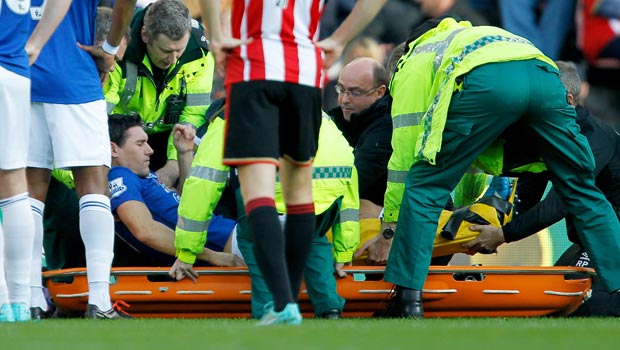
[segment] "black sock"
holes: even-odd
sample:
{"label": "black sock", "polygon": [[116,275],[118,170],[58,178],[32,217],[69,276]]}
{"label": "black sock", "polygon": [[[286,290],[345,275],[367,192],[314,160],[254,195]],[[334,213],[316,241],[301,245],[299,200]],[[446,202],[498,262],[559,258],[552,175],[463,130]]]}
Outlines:
{"label": "black sock", "polygon": [[303,273],[310,250],[312,241],[312,237],[315,227],[315,222],[314,203],[287,206],[287,215],[285,228],[286,258],[290,281],[291,290],[295,301],[297,301],[301,284],[303,277]]}
{"label": "black sock", "polygon": [[273,199],[269,198],[258,198],[247,203],[246,210],[250,235],[250,239],[253,243],[253,249],[258,266],[267,286],[272,294],[274,302],[274,310],[279,311],[283,310],[287,304],[293,302],[294,299],[291,292],[286,264],[284,246],[285,248],[284,238],[278,216]]}

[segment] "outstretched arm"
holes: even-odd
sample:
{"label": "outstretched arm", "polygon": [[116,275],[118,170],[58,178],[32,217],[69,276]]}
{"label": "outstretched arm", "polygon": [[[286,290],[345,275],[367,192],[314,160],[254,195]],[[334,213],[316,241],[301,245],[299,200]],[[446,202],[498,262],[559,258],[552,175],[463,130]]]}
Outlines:
{"label": "outstretched arm", "polygon": [[134,200],[123,202],[116,210],[120,219],[125,225],[136,239],[148,246],[163,253],[173,256],[175,255],[174,238],[175,238],[174,231],[168,227],[154,220],[151,213],[147,207],[143,202]]}

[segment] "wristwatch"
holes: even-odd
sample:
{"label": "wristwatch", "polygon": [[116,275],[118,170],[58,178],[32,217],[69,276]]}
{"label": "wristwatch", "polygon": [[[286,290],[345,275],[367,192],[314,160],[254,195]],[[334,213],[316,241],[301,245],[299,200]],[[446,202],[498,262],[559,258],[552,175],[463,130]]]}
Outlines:
{"label": "wristwatch", "polygon": [[393,238],[395,232],[392,228],[388,227],[387,226],[382,232],[383,237],[388,240]]}

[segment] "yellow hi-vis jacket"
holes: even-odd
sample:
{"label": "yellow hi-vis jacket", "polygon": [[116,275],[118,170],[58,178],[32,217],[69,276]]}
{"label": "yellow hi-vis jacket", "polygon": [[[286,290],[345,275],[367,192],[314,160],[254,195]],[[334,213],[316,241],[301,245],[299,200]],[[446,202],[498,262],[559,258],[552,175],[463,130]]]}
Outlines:
{"label": "yellow hi-vis jacket", "polygon": [[183,186],[183,191],[178,210],[178,218],[175,233],[176,256],[182,261],[189,264],[194,264],[197,256],[202,253],[207,237],[207,230],[215,208],[226,185],[230,168],[222,163],[223,145],[225,130],[225,120],[216,116],[210,124],[198,147],[190,173]]}
{"label": "yellow hi-vis jacket", "polygon": [[[456,83],[456,78],[481,65],[489,63],[531,59],[538,59],[555,66],[552,60],[545,56],[527,40],[499,28],[488,26],[480,26],[472,27],[469,22],[457,22],[451,18],[446,18],[435,28],[428,31],[409,44],[408,51],[398,62],[396,71],[390,84],[390,89],[393,99],[392,109],[393,127],[392,145],[393,153],[388,164],[388,180],[384,206],[384,222],[397,222],[401,202],[405,187],[406,174],[415,161],[421,160],[434,164],[436,155],[440,150],[443,132],[452,95],[455,90],[460,88]],[[497,175],[502,172],[502,142],[498,141],[478,158],[475,165],[490,174]]]}
{"label": "yellow hi-vis jacket", "polygon": [[[353,153],[346,140],[330,118],[324,115],[319,136],[319,148],[313,164],[313,192],[316,215],[320,214],[329,209],[336,201],[340,201],[339,216],[338,222],[332,227],[334,236],[333,245],[335,262],[348,262],[352,260],[353,254],[359,243],[359,199],[357,179],[357,173],[354,166]],[[208,236],[207,229],[214,209],[225,186],[229,168],[222,164],[224,129],[225,121],[216,117],[211,123],[199,147],[193,163],[191,172],[185,183],[178,212],[178,219],[175,235],[176,256],[182,261],[194,265],[197,255],[201,253]],[[285,214],[286,210],[280,187],[277,183],[276,188],[276,205],[279,213]]]}
{"label": "yellow hi-vis jacket", "polygon": [[[122,61],[117,62],[104,87],[105,97],[109,114],[139,114],[143,122],[143,128],[149,134],[171,130],[175,123],[187,124],[197,128],[205,124],[205,113],[210,103],[215,63],[213,54],[209,52],[205,36],[198,22],[193,21],[188,44],[178,61],[167,70],[163,86],[157,87],[153,75],[153,68],[140,34],[143,26],[143,19],[146,9],[135,13],[131,23],[131,40]],[[165,116],[171,100],[176,100],[180,110],[177,120],[169,120]],[[177,153],[170,135],[167,151],[167,158],[177,160]]]}

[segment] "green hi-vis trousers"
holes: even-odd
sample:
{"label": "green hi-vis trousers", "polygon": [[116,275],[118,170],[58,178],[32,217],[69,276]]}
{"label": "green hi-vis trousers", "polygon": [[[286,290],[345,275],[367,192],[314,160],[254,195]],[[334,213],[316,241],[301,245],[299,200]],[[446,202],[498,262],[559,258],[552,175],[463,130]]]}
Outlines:
{"label": "green hi-vis trousers", "polygon": [[452,96],[440,151],[436,158],[436,166],[422,161],[414,163],[408,173],[396,231],[385,274],[385,280],[400,286],[421,290],[427,277],[439,215],[451,192],[476,157],[513,124],[519,122],[532,131],[533,137],[520,140],[524,145],[535,143],[550,173],[553,185],[566,207],[568,213],[574,217],[575,226],[586,250],[590,255],[599,276],[608,290],[612,291],[620,289],[620,224],[611,206],[594,183],[594,160],[587,140],[579,131],[574,110],[567,102],[566,93],[555,68],[538,60],[524,60],[481,65],[464,76],[463,88]]}
{"label": "green hi-vis trousers", "polygon": [[[338,309],[342,311],[345,303],[344,299],[338,295],[334,271],[334,262],[332,246],[324,234],[320,236],[316,230],[313,235],[312,244],[304,272],[304,278],[306,289],[312,303],[316,317],[331,309]],[[249,271],[251,280],[251,293],[252,317],[258,319],[262,318],[264,305],[268,302],[274,300],[264,280],[257,264],[253,250],[253,245],[249,237],[249,230],[247,224],[247,219],[244,214],[243,205],[238,205],[239,213],[237,229],[237,242]],[[243,203],[239,196],[239,203]]]}

